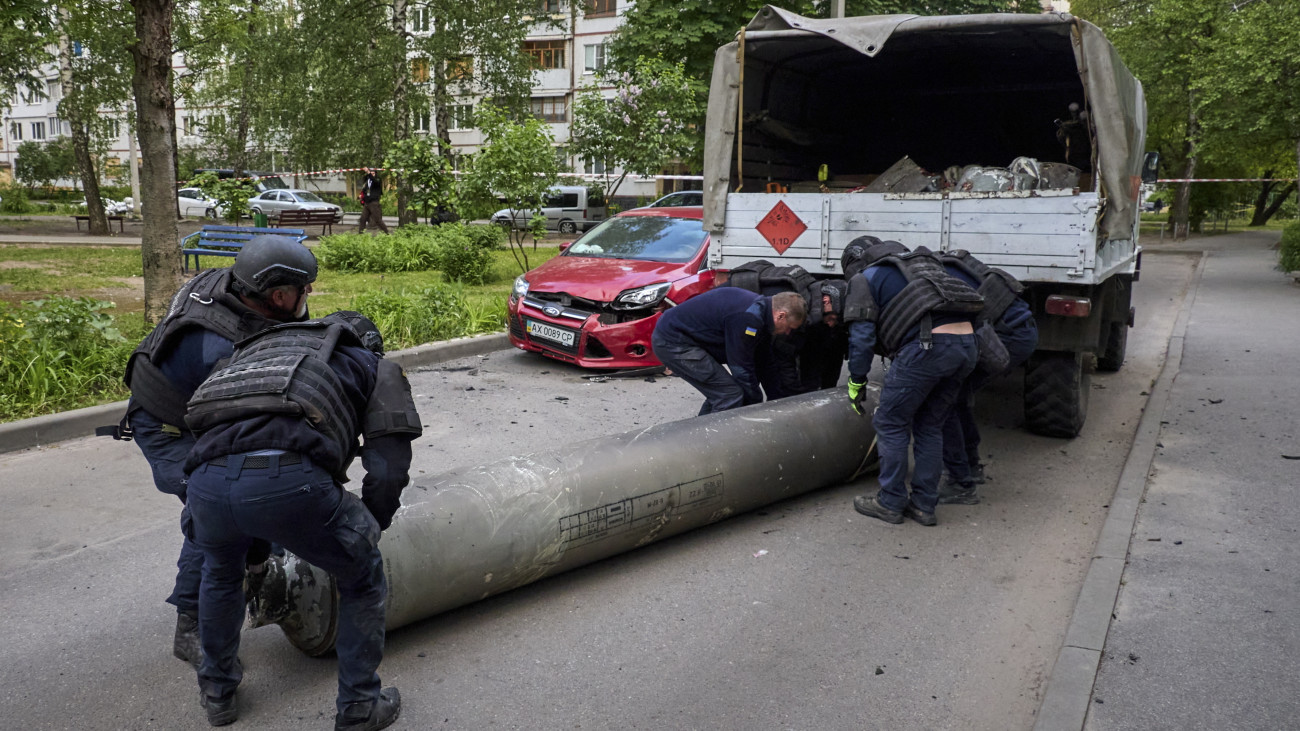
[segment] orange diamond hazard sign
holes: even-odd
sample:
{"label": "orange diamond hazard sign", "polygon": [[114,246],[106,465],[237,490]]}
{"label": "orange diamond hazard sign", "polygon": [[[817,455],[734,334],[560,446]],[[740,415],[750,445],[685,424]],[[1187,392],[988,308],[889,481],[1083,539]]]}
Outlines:
{"label": "orange diamond hazard sign", "polygon": [[762,235],[779,254],[784,254],[794,242],[808,227],[783,201],[779,201],[755,228]]}

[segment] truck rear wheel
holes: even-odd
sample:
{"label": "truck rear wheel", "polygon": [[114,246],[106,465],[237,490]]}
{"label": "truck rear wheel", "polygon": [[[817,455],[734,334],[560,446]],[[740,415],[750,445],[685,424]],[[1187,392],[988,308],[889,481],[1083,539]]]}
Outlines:
{"label": "truck rear wheel", "polygon": [[1106,372],[1116,372],[1120,370],[1126,355],[1126,346],[1129,327],[1127,322],[1111,322],[1108,326],[1109,330],[1104,349],[1097,355],[1097,369]]}
{"label": "truck rear wheel", "polygon": [[1086,418],[1090,384],[1090,377],[1086,367],[1084,353],[1043,351],[1034,353],[1026,363],[1024,381],[1024,406],[1027,430],[1040,435],[1063,438],[1072,438],[1078,435]]}

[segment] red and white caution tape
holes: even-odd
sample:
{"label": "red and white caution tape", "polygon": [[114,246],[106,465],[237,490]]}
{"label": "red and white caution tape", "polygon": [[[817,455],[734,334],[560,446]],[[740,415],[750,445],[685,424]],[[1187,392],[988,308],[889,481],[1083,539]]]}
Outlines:
{"label": "red and white caution tape", "polygon": [[1253,178],[1249,179],[1158,179],[1156,183],[1184,183],[1207,182],[1292,182],[1298,180],[1294,178],[1287,179],[1269,178]]}

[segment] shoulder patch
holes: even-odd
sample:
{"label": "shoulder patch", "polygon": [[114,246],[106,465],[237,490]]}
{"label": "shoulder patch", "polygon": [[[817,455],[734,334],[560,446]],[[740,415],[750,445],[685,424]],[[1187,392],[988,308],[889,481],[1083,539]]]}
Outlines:
{"label": "shoulder patch", "polygon": [[745,330],[745,335],[752,336],[757,336],[757,329],[754,327],[747,327]]}

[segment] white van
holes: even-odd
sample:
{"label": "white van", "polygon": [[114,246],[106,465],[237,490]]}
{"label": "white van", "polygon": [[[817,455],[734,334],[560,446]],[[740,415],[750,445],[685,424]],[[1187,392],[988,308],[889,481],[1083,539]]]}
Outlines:
{"label": "white van", "polygon": [[[557,186],[550,189],[543,200],[541,212],[546,218],[546,229],[568,234],[585,231],[604,221],[607,216],[606,204],[601,193],[582,186]],[[502,209],[493,214],[491,218],[492,223],[524,229],[536,212],[513,209]]]}

